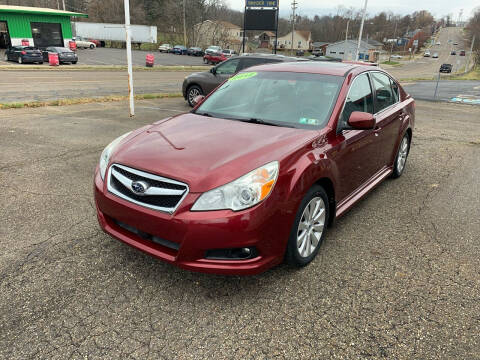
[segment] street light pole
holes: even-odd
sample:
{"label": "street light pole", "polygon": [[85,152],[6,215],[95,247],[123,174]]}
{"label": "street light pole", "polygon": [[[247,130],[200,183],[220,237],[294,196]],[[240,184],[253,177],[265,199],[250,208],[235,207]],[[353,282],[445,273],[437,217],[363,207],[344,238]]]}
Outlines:
{"label": "street light pole", "polygon": [[130,29],[130,19],[129,0],[124,0],[125,21],[126,41],[127,60],[128,76],[128,81],[129,103],[129,113],[130,117],[134,117],[134,98],[133,85],[132,62],[131,42]]}
{"label": "street light pole", "polygon": [[351,19],[348,19],[346,29],[345,44],[344,57],[343,55],[344,60],[345,60],[347,56],[347,52],[346,50],[347,48],[348,34],[349,23]]}
{"label": "street light pole", "polygon": [[470,61],[472,54],[474,46],[475,41],[475,37],[476,37],[474,34],[472,41],[469,55],[467,61],[466,66],[465,64],[465,69],[464,73],[466,73],[468,72],[468,68],[470,63]]}
{"label": "street light pole", "polygon": [[355,58],[355,61],[358,61],[361,42],[363,31],[364,23],[366,15],[366,12],[368,0],[365,0],[362,17],[361,24],[360,28],[358,41]]}
{"label": "street light pole", "polygon": [[186,0],[183,0],[183,24],[184,46],[187,47],[187,43],[186,28]]}

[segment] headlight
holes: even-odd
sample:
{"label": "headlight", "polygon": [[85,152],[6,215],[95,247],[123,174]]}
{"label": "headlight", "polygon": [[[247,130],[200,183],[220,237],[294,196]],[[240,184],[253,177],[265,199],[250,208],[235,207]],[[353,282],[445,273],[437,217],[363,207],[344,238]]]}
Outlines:
{"label": "headlight", "polygon": [[122,135],[111,142],[103,151],[101,155],[99,165],[101,178],[104,180],[106,171],[110,158],[111,155],[113,151],[120,142],[132,132],[129,132],[123,135]]}
{"label": "headlight", "polygon": [[278,177],[279,167],[279,163],[274,161],[256,169],[230,183],[219,187],[204,193],[199,197],[191,209],[193,211],[200,211],[230,209],[236,211],[245,209],[254,206],[266,198],[272,190]]}

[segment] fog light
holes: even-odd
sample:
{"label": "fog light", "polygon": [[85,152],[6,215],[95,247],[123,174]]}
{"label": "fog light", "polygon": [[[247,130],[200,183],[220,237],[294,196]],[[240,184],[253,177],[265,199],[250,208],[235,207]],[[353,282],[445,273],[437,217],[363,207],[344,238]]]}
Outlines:
{"label": "fog light", "polygon": [[211,250],[207,250],[205,256],[206,259],[217,260],[244,260],[251,259],[259,255],[255,247],[245,247],[243,248],[217,249]]}

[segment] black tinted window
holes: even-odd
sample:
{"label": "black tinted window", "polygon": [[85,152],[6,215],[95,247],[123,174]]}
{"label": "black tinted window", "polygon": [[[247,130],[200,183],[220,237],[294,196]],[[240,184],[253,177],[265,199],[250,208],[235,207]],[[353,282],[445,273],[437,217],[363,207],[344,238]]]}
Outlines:
{"label": "black tinted window", "polygon": [[346,124],[352,112],[357,111],[371,113],[373,114],[373,99],[372,92],[369,79],[367,74],[362,74],[355,78],[350,88],[345,104],[342,116],[342,121]]}
{"label": "black tinted window", "polygon": [[378,112],[388,107],[396,102],[391,86],[390,79],[387,75],[378,72],[374,72],[372,75],[373,84],[376,97],[375,108],[375,112]]}
{"label": "black tinted window", "polygon": [[266,59],[258,58],[242,58],[238,71],[242,70],[246,68],[258,65],[260,65],[268,63],[277,63],[281,61],[278,61],[280,60],[264,58]]}
{"label": "black tinted window", "polygon": [[232,75],[236,73],[237,72],[237,68],[239,61],[239,59],[234,59],[226,61],[217,67],[216,72],[218,74],[223,74]]}

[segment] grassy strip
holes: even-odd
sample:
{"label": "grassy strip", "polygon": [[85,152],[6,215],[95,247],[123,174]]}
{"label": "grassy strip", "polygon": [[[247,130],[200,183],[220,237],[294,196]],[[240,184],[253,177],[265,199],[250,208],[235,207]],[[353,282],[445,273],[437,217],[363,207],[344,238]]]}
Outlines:
{"label": "grassy strip", "polygon": [[402,65],[398,62],[394,61],[385,61],[380,64],[382,64],[394,66],[397,66]]}
{"label": "grassy strip", "polygon": [[454,80],[480,80],[480,65],[478,66],[465,74],[457,75],[452,76],[451,79]]}
{"label": "grassy strip", "polygon": [[[11,103],[0,103],[0,109],[10,109],[29,108],[33,108],[51,106],[77,105],[80,104],[97,103],[112,102],[123,101],[128,100],[128,96],[104,96],[106,97],[84,98],[76,98],[55,100],[45,101],[21,102]],[[150,93],[148,94],[140,94],[134,96],[136,100],[158,99],[167,98],[175,98],[182,97],[182,93]]]}
{"label": "grassy strip", "polygon": [[[29,65],[0,65],[0,71],[4,70],[5,71],[32,70],[59,71],[127,71],[127,66],[119,65],[101,65],[57,66]],[[211,68],[211,66],[165,66],[160,65],[152,67],[138,66],[133,66],[133,71],[205,71]]]}

